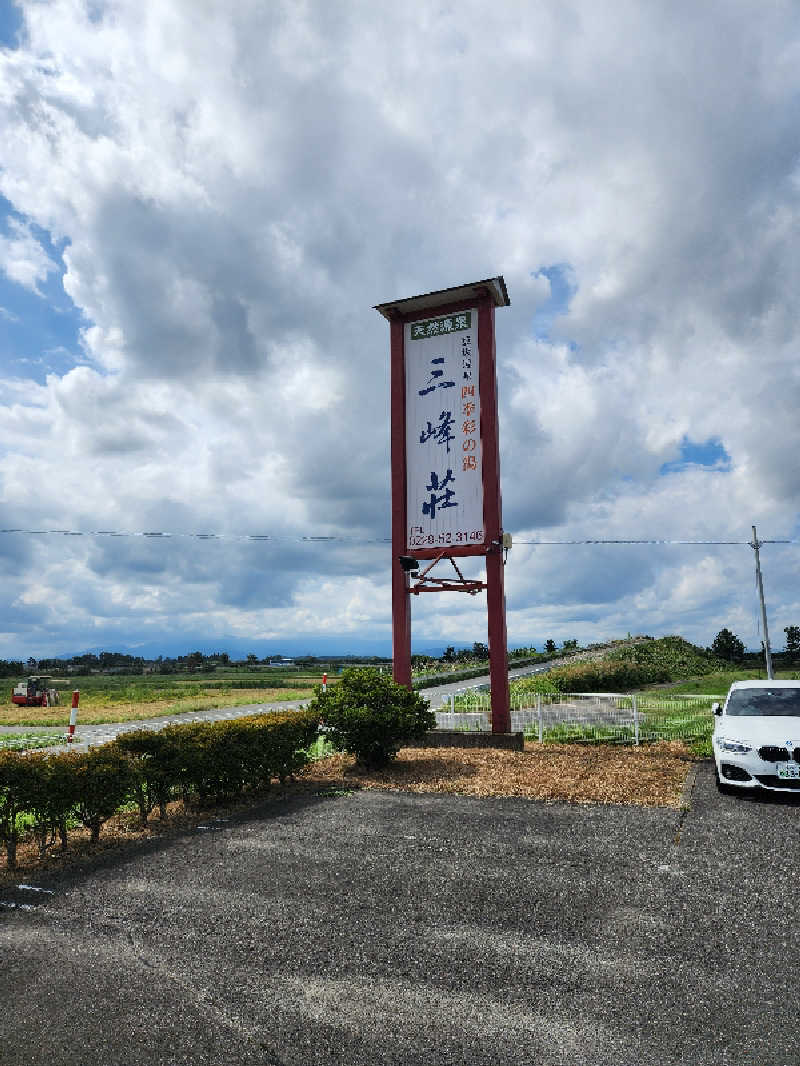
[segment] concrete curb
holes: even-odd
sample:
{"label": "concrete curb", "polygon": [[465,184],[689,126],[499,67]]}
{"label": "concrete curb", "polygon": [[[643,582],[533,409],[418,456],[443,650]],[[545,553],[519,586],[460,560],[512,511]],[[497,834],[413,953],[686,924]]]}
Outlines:
{"label": "concrete curb", "polygon": [[523,732],[503,733],[494,733],[482,731],[448,730],[441,729],[428,732],[423,740],[418,743],[420,747],[480,748],[493,748],[520,751],[524,751],[524,736]]}
{"label": "concrete curb", "polygon": [[691,798],[697,776],[701,763],[696,761],[691,763],[683,787],[680,802],[680,810],[687,810],[691,808]]}

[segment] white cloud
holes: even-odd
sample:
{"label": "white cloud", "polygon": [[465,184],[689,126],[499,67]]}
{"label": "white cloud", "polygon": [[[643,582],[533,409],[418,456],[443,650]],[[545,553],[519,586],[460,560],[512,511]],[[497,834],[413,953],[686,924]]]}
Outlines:
{"label": "white cloud", "polygon": [[[798,287],[798,19],[792,5],[671,5],[509,2],[491,23],[477,0],[439,9],[424,5],[223,2],[25,2],[26,43],[0,60],[0,190],[16,210],[2,248],[5,274],[37,292],[53,266],[32,225],[66,241],[64,289],[87,318],[74,368],[39,385],[0,381],[0,501],[13,525],[325,534],[370,539],[388,534],[388,333],[372,304],[503,272],[513,305],[497,313],[505,522],[521,539],[632,536],[748,539],[753,521],[764,535],[792,535],[800,506],[796,294]],[[386,632],[388,552],[294,545],[252,574],[252,552],[108,541],[87,551],[39,539],[16,580],[15,598],[26,608],[59,600],[58,616],[127,639],[187,617],[215,633]],[[734,566],[722,549],[542,549],[514,552],[507,571],[510,632],[519,640],[677,629],[706,642],[735,615],[743,625],[753,598],[748,548]],[[443,641],[485,639],[482,603],[453,595],[415,603],[415,633]],[[728,472],[694,469],[660,476],[684,441],[718,439],[731,459]],[[776,615],[792,622],[794,562],[771,552]],[[542,268],[559,264],[575,288],[562,307]],[[51,614],[51,637],[24,628],[24,640],[59,640]]]}
{"label": "white cloud", "polygon": [[[45,281],[49,273],[56,270],[57,266],[48,255],[27,224],[13,217],[8,219],[9,236],[0,235],[0,268],[9,279],[41,295],[39,284]],[[3,317],[12,321],[17,320],[16,316],[4,311]]]}

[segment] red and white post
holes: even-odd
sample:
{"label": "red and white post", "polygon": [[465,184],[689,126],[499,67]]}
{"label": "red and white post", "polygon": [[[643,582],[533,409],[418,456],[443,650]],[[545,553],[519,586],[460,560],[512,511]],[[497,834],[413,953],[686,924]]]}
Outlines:
{"label": "red and white post", "polygon": [[77,719],[79,698],[79,690],[73,690],[72,697],[72,702],[67,740],[68,744],[73,742]]}
{"label": "red and white post", "polygon": [[322,676],[322,689],[323,693],[327,692],[327,674],[325,671]]}

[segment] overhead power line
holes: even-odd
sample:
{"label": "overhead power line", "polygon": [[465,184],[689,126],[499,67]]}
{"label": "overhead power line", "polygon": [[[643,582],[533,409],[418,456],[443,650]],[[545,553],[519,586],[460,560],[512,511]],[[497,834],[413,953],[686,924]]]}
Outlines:
{"label": "overhead power line", "polygon": [[[734,545],[749,545],[750,541],[742,540],[667,539],[605,538],[603,539],[548,540],[520,540],[514,539],[514,545],[594,545],[598,544],[613,545]],[[799,544],[800,540],[782,539],[761,540],[759,544]]]}
{"label": "overhead power line", "polygon": [[332,541],[359,544],[370,543],[391,543],[391,538],[367,538],[331,536],[218,533],[159,531],[66,530],[54,529],[33,529],[9,528],[0,530],[0,534],[15,534],[28,536],[47,535],[75,537],[149,538],[156,539],[169,539],[178,538],[202,540],[241,541],[261,542],[266,541],[323,543]]}
{"label": "overhead power line", "polygon": [[[253,534],[197,532],[93,530],[36,529],[7,528],[0,530],[0,535],[87,537],[183,539],[253,542],[270,542],[376,544],[391,544],[391,537],[378,538],[308,535]],[[680,539],[652,538],[590,538],[584,539],[524,540],[514,538],[513,545],[528,546],[630,545],[645,545],[752,546],[749,540]],[[759,545],[800,545],[799,539],[760,539]]]}

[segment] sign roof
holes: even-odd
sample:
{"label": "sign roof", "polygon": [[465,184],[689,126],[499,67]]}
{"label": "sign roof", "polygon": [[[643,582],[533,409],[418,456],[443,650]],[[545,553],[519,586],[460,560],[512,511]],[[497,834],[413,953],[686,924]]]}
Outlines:
{"label": "sign roof", "polygon": [[405,316],[432,309],[444,305],[470,301],[488,291],[495,305],[499,307],[510,305],[504,278],[499,276],[493,278],[481,280],[404,299],[391,301],[374,306],[389,321],[399,315]]}

